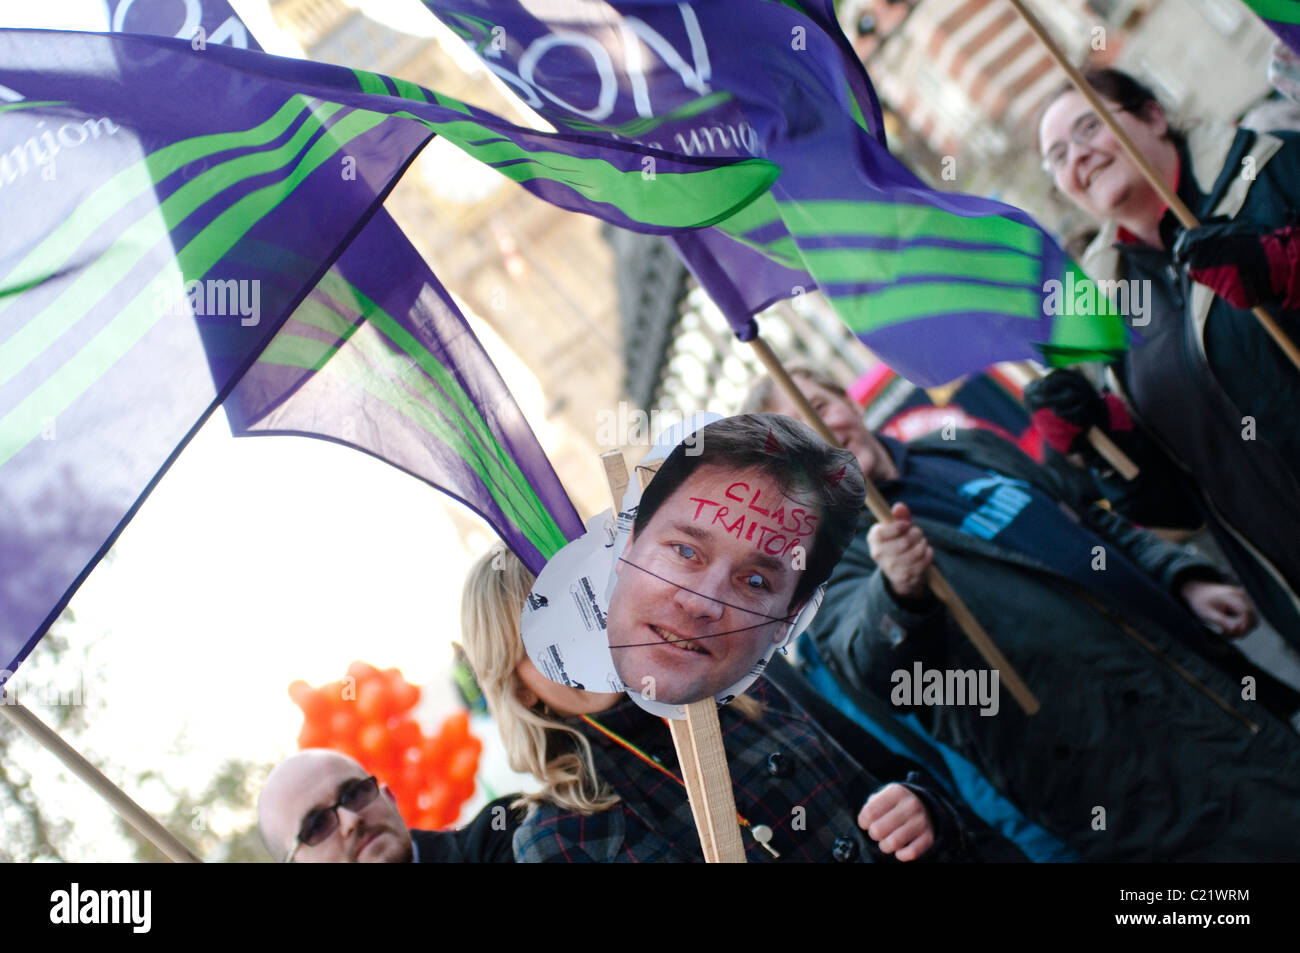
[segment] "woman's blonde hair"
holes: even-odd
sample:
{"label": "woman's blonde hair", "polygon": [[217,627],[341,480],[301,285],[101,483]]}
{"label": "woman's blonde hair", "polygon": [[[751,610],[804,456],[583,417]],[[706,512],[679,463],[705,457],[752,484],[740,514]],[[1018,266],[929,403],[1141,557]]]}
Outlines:
{"label": "woman's blonde hair", "polygon": [[541,710],[526,707],[518,698],[522,684],[516,670],[526,656],[520,632],[520,616],[535,576],[505,547],[495,547],[472,566],[462,593],[461,618],[465,652],[501,734],[512,770],[530,773],[544,784],[541,791],[523,796],[513,807],[546,800],[562,808],[586,814],[602,811],[619,802],[618,796],[596,775],[590,743],[580,732]]}

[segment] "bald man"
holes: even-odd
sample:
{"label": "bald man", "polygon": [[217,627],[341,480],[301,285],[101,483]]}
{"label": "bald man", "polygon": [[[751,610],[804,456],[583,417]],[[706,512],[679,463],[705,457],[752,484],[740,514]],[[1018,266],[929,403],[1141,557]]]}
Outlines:
{"label": "bald man", "polygon": [[485,807],[467,827],[454,831],[407,830],[391,790],[366,772],[357,761],[341,753],[324,749],[307,749],[284,760],[271,771],[258,799],[258,827],[263,842],[274,861],[308,863],[513,862],[512,839],[519,818],[508,808],[517,795],[500,798]]}

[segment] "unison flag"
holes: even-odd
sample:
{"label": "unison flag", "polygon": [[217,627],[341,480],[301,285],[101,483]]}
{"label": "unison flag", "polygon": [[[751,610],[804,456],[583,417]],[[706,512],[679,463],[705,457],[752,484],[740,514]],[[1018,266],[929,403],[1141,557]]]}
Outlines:
{"label": "unison flag", "polygon": [[1300,55],[1300,0],[1242,0],[1246,5],[1259,16],[1272,31],[1296,53]]}
{"label": "unison flag", "polygon": [[829,0],[770,2],[766,0],[611,0],[598,4],[559,0],[537,5],[516,0],[424,0],[525,102],[560,128],[690,155],[767,157],[782,168],[770,191],[709,230],[676,238],[682,256],[742,338],[753,334],[752,315],[776,300],[819,287],[848,326],[887,363],[920,385],[935,386],[998,361],[1044,357],[1061,363],[1110,357],[1127,347],[1127,330],[1107,299],[1093,294],[1086,313],[1060,307],[1060,287],[1091,285],[1047,234],[1022,210],[992,200],[929,189],[888,153],[881,140],[880,109],[865,73],[839,29]]}
{"label": "unison flag", "polygon": [[[523,129],[439,94],[370,73],[161,37],[0,30],[0,337],[0,664],[11,671],[49,625],[189,437],[245,373],[374,212],[398,176],[432,134],[441,134],[552,203],[648,231],[667,231],[719,221],[766,189],[775,173],[770,163],[656,155],[655,177],[645,177],[642,147]],[[281,368],[315,369],[329,348],[364,359],[373,372],[351,366],[349,381],[368,382],[428,430],[437,425],[431,416],[396,391],[425,389],[412,366],[435,382],[443,402],[433,412],[458,414],[473,426],[463,382],[439,376],[435,347],[403,338],[398,326],[434,312],[446,296],[432,283],[423,298],[425,312],[334,281],[290,331],[325,346],[312,357],[298,342],[272,353]],[[382,341],[346,330],[381,311],[395,319]],[[265,386],[240,404],[263,415],[273,410]],[[403,367],[385,365],[377,346],[398,350]],[[402,265],[392,256],[375,267]]]}
{"label": "unison flag", "polygon": [[[285,323],[223,404],[235,435],[291,434],[326,439],[368,452],[446,492],[480,514],[534,573],[567,541],[584,533],[580,518],[504,382],[446,291],[391,217],[380,208]],[[192,38],[202,31],[208,43],[222,38],[230,45],[258,50],[258,43],[225,0],[202,0],[198,18],[179,18],[175,0],[121,0],[108,6],[115,30]]]}

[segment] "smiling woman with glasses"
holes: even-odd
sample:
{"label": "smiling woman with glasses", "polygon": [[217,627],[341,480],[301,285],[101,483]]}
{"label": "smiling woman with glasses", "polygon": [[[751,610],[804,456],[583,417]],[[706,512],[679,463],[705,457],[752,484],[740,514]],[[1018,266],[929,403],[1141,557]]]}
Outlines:
{"label": "smiling woman with glasses", "polygon": [[1096,238],[1079,259],[1089,277],[1127,290],[1137,337],[1125,359],[1110,368],[1109,394],[1103,399],[1078,372],[1056,371],[1025,389],[1026,402],[1047,445],[1062,455],[1080,454],[1102,475],[1108,469],[1079,437],[1099,425],[1141,466],[1141,477],[1131,483],[1099,475],[1100,491],[1125,515],[1139,523],[1183,530],[1208,526],[1263,616],[1296,647],[1300,647],[1300,415],[1300,374],[1249,312],[1256,305],[1266,306],[1294,341],[1300,338],[1300,135],[1289,130],[1262,133],[1214,122],[1200,122],[1183,133],[1173,127],[1151,90],[1130,75],[1108,68],[1085,75],[1132,142],[1203,225],[1184,229],[1087,100],[1070,85],[1049,100],[1038,125],[1040,154],[1059,191],[1101,226]]}
{"label": "smiling woman with glasses", "polygon": [[[1052,176],[1058,189],[1077,206],[1101,221],[1114,220],[1145,243],[1159,246],[1158,224],[1164,209],[1163,201],[1128,157],[1101,118],[1081,94],[1071,87],[1063,89],[1043,111],[1039,126],[1040,149],[1045,172]],[[1177,181],[1180,149],[1185,145],[1184,135],[1170,125],[1162,108],[1147,88],[1117,71],[1105,70],[1088,74],[1099,94],[1124,130],[1167,182]]]}
{"label": "smiling woman with glasses", "polygon": [[[1088,112],[1077,118],[1070,129],[1069,142],[1086,147],[1105,124],[1095,112]],[[1069,155],[1068,143],[1057,140],[1044,154],[1042,167],[1046,173],[1055,176],[1065,165]]]}

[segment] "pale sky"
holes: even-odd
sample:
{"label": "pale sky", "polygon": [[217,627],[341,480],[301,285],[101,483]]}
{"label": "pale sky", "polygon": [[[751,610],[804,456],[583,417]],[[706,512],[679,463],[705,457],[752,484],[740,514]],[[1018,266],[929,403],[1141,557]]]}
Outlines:
{"label": "pale sky", "polygon": [[[217,411],[186,449],[118,539],[112,561],[99,565],[71,601],[78,622],[67,631],[75,647],[92,646],[82,690],[95,722],[79,743],[108,762],[111,772],[155,768],[196,792],[227,757],[270,762],[294,752],[302,715],[287,697],[287,685],[299,677],[316,684],[341,678],[352,659],[398,668],[425,691],[418,715],[428,731],[458,707],[450,681],[450,641],[458,635],[459,591],[467,565],[492,542],[489,529],[463,547],[446,513],[458,504],[419,481],[363,454],[321,441],[287,437],[232,438],[223,412]],[[35,777],[41,798],[53,812],[76,821],[71,860],[129,860],[129,850],[112,825],[109,810],[40,749],[24,744],[15,751]],[[104,29],[100,0],[51,0],[42,4],[0,0],[0,26]],[[482,322],[467,314],[545,447],[550,437],[542,417],[543,398],[535,379]],[[481,773],[498,794],[520,787],[504,764],[493,724],[483,721],[472,729],[486,744]],[[416,0],[368,0],[359,6],[397,26],[412,27],[402,11],[433,21]],[[273,41],[265,1],[233,3],[266,48],[292,56],[293,50]],[[164,811],[154,792],[126,789],[147,808]],[[59,672],[54,686],[67,689],[75,674]],[[461,816],[465,821],[481,800],[481,792]]]}

